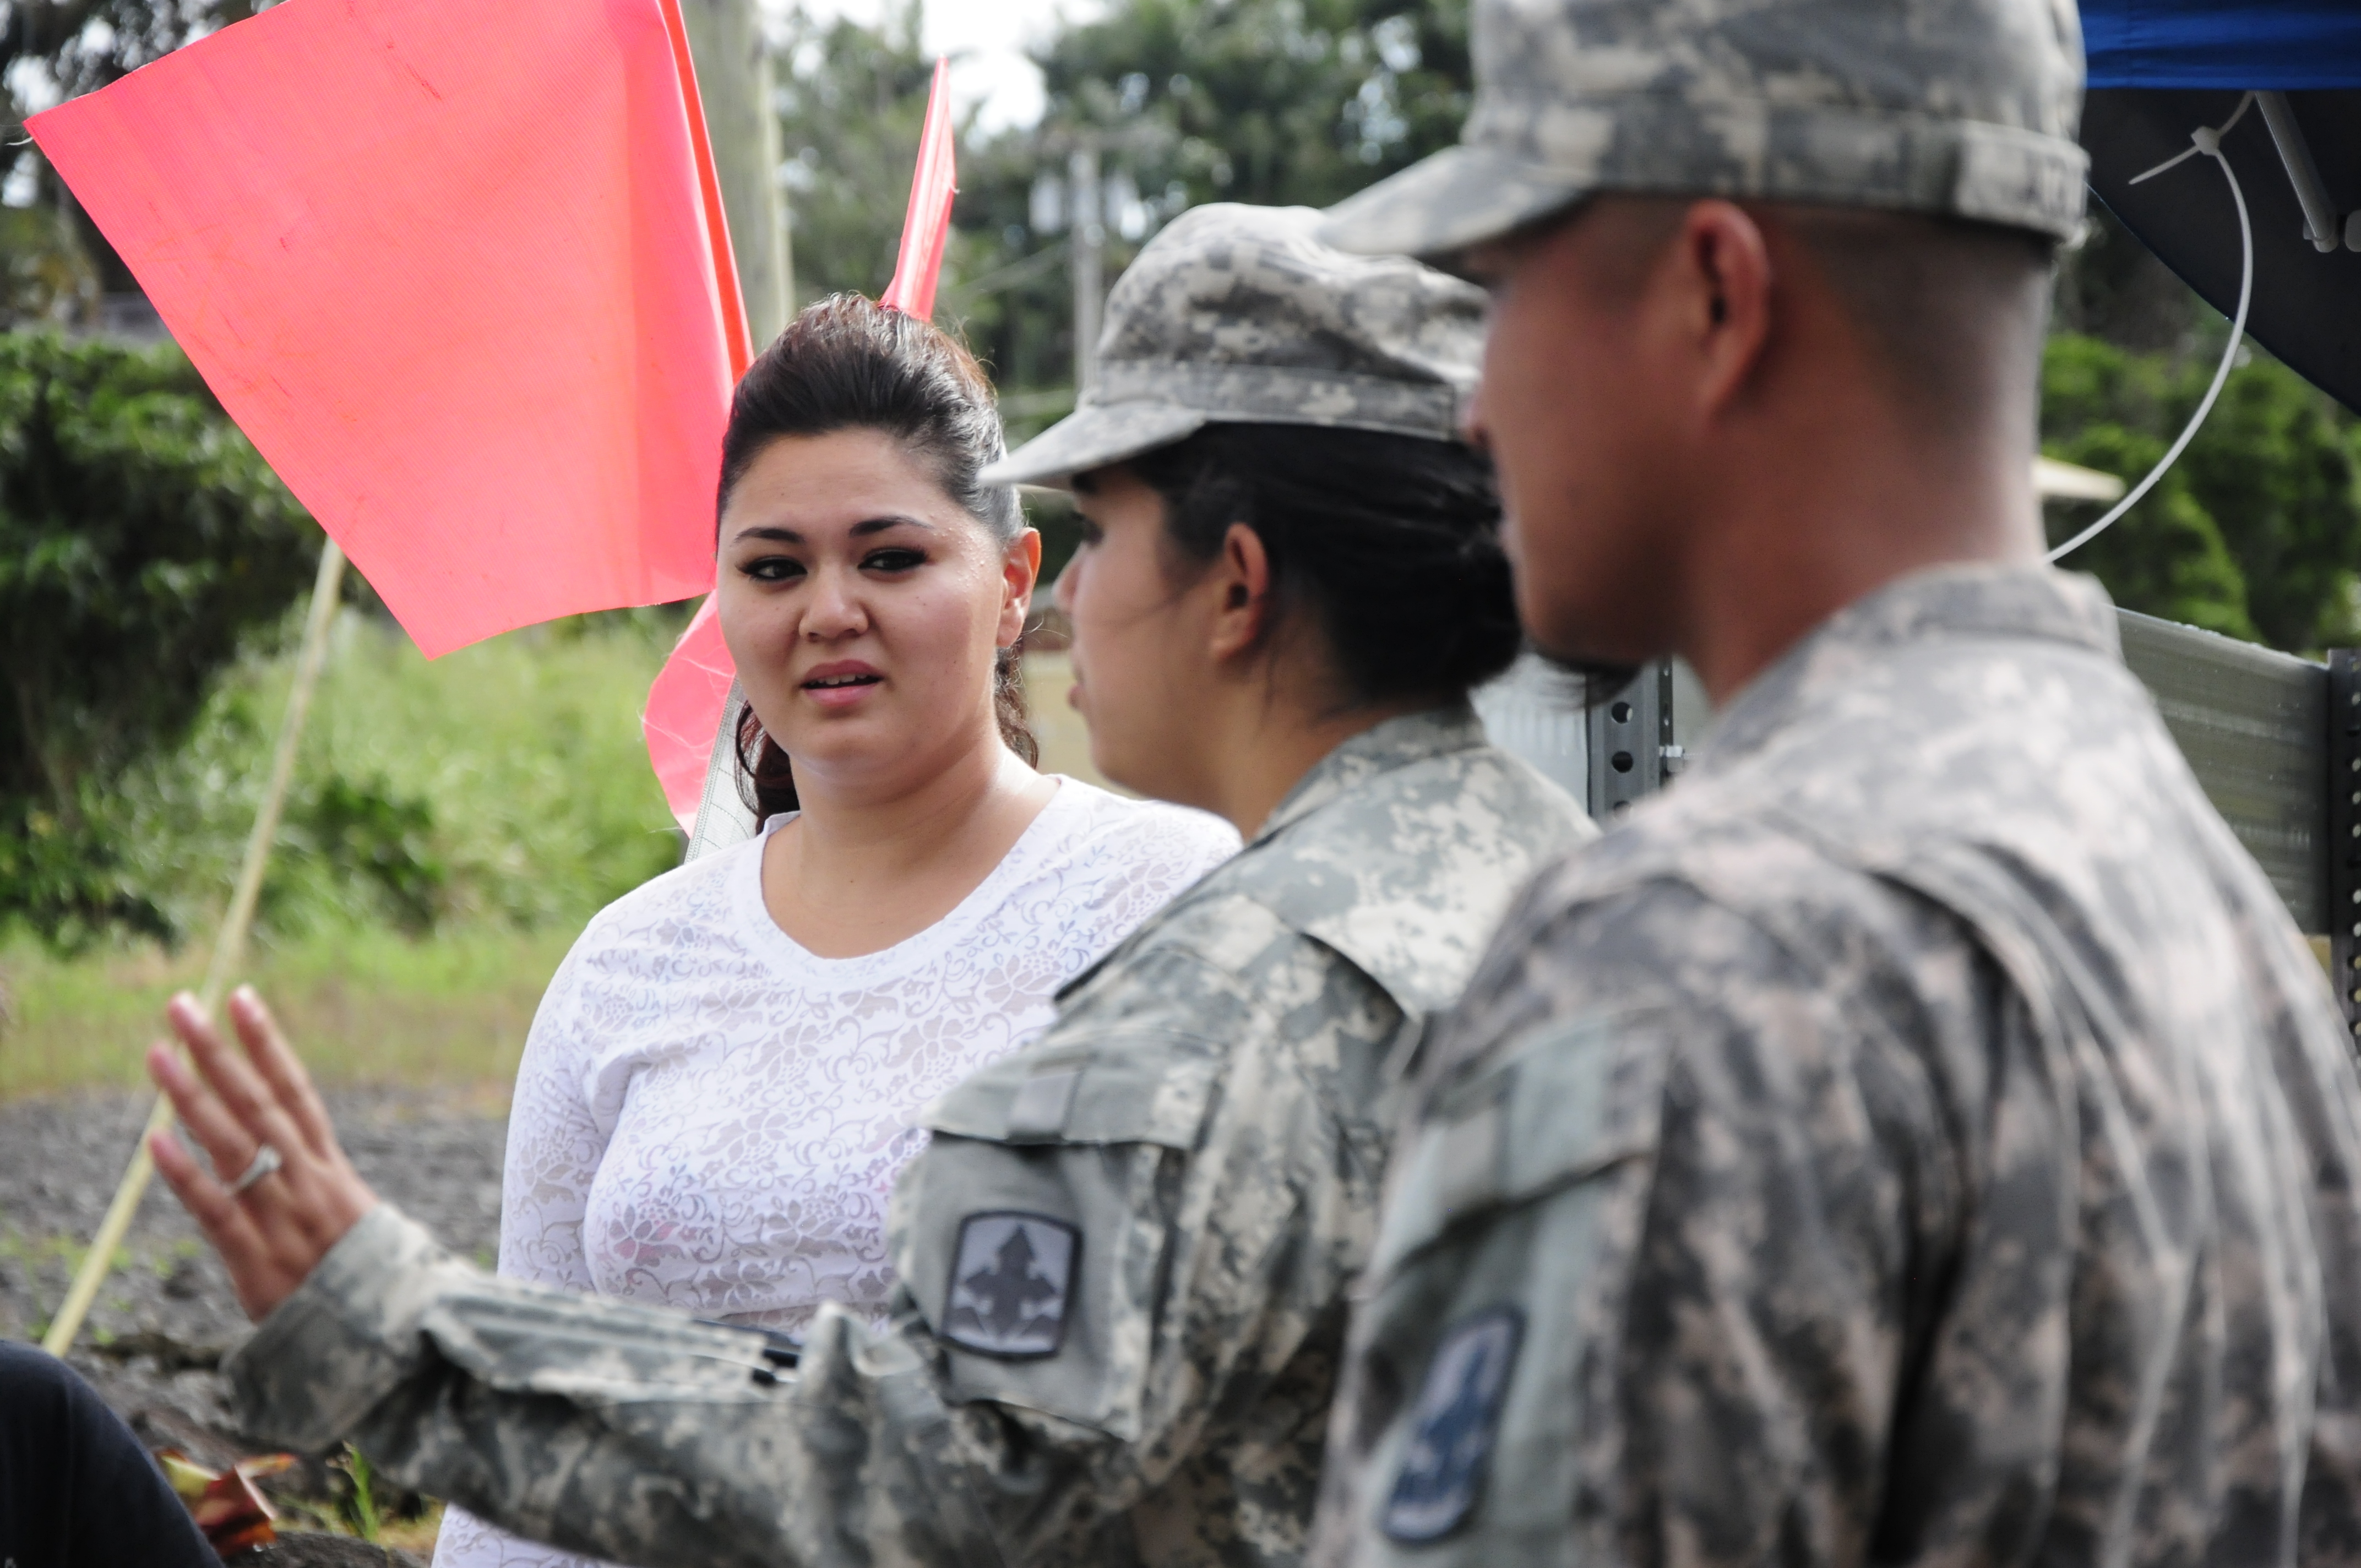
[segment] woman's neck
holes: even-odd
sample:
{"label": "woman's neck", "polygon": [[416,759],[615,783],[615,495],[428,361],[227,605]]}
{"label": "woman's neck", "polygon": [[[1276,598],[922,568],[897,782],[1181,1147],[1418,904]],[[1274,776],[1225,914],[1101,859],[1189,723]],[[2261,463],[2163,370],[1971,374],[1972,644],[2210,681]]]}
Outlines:
{"label": "woman's neck", "polygon": [[763,873],[764,902],[774,921],[801,946],[822,957],[841,958],[876,951],[908,938],[947,916],[995,868],[1054,794],[1057,783],[1034,772],[1005,746],[994,729],[974,738],[901,788],[873,788],[809,775],[797,778],[801,814],[764,844]]}

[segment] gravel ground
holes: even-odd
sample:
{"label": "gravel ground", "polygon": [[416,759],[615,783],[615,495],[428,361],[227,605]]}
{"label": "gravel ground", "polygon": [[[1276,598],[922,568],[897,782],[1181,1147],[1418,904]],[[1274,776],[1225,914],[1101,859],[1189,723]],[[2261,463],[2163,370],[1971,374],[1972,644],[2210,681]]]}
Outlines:
{"label": "gravel ground", "polygon": [[[248,1332],[224,1273],[168,1189],[159,1179],[147,1194],[123,1250],[70,1360],[153,1448],[170,1444],[215,1467],[258,1450],[231,1430],[215,1371],[223,1354]],[[0,1337],[35,1340],[48,1324],[107,1204],[149,1105],[143,1097],[90,1094],[0,1103]],[[368,1090],[331,1092],[327,1097],[345,1145],[364,1179],[456,1250],[489,1265],[496,1247],[506,1107],[496,1091]],[[327,1497],[343,1483],[313,1462],[290,1478],[298,1496]]]}

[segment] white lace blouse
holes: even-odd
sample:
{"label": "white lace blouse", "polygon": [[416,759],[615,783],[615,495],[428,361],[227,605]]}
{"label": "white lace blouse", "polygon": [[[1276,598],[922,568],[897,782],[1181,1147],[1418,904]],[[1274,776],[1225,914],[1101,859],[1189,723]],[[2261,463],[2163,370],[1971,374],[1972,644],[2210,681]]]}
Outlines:
{"label": "white lace blouse", "polygon": [[[761,897],[761,839],[708,856],[648,883],[596,916],[561,966],[540,1004],[519,1069],[506,1151],[500,1273],[580,1290],[672,1305],[697,1314],[800,1334],[826,1299],[882,1317],[893,1282],[883,1234],[893,1180],[925,1138],[911,1124],[919,1106],[1047,1026],[1056,990],[1239,846],[1230,826],[1202,813],[1126,799],[1067,777],[1055,794],[999,864],[947,917],[883,952],[836,960],[813,956],[775,926]],[[584,1561],[510,1537],[452,1508],[434,1554],[437,1568],[557,1568]]]}

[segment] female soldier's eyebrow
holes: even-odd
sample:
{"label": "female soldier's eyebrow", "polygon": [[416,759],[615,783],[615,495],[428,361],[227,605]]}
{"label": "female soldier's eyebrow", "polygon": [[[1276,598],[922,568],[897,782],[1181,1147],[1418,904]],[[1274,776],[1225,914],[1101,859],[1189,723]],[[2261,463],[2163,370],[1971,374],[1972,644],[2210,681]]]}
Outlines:
{"label": "female soldier's eyebrow", "polygon": [[[868,537],[898,527],[909,527],[930,532],[935,531],[934,526],[913,517],[898,514],[890,514],[864,520],[853,525],[849,533],[855,538]],[[774,525],[755,525],[741,529],[732,536],[733,542],[752,540],[794,545],[807,543],[806,536],[798,531]]]}

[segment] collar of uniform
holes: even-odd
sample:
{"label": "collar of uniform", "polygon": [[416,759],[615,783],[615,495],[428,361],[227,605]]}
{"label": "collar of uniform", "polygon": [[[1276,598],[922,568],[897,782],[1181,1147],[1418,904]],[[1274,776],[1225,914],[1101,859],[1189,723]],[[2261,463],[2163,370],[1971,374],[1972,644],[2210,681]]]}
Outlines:
{"label": "collar of uniform", "polygon": [[1747,754],[1777,733],[1809,696],[1870,662],[1901,648],[1941,641],[2048,641],[2075,645],[2119,661],[2120,646],[2112,603],[2094,579],[2042,566],[1972,565],[1933,567],[1898,579],[1837,612],[1749,684],[1721,716],[1700,766],[1707,767]]}
{"label": "collar of uniform", "polygon": [[1486,733],[1471,705],[1464,700],[1448,706],[1408,714],[1383,722],[1344,741],[1307,772],[1260,826],[1249,842],[1257,845],[1378,774],[1444,754],[1486,745]]}

